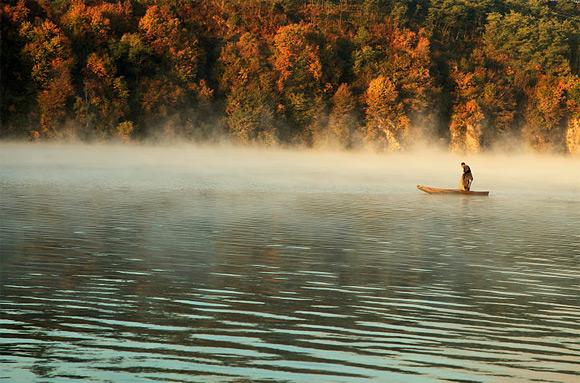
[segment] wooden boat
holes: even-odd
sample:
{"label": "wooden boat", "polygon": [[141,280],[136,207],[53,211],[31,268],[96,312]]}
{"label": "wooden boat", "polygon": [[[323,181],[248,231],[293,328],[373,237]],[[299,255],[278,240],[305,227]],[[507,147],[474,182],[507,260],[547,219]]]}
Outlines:
{"label": "wooden boat", "polygon": [[488,196],[490,191],[465,191],[458,189],[450,189],[431,187],[429,186],[417,185],[417,189],[430,194],[456,194],[474,196]]}

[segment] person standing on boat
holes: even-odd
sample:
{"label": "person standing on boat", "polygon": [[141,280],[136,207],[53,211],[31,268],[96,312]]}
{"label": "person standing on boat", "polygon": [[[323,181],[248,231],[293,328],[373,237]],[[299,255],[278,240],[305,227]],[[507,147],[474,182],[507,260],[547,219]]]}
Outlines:
{"label": "person standing on boat", "polygon": [[460,186],[461,190],[468,191],[470,190],[471,183],[473,182],[473,176],[472,174],[469,166],[463,162],[462,161],[461,165],[463,169],[462,180],[461,178]]}

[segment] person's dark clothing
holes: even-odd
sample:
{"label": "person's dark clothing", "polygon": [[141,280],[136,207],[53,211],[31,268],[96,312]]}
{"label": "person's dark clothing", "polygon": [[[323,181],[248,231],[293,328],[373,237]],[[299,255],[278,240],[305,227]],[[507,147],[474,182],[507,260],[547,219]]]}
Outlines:
{"label": "person's dark clothing", "polygon": [[463,169],[463,173],[461,182],[461,186],[464,191],[468,191],[470,190],[470,186],[473,180],[473,176],[471,172],[470,168],[468,165],[464,164],[465,165],[462,165]]}

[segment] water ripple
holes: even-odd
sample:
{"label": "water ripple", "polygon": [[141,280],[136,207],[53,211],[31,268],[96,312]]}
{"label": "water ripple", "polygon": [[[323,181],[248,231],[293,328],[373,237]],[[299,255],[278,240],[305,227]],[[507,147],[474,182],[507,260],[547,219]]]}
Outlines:
{"label": "water ripple", "polygon": [[580,211],[570,211],[570,203],[503,198],[481,200],[432,198],[415,193],[369,194],[291,193],[250,191],[238,192],[211,189],[136,190],[114,187],[65,189],[7,183],[1,185],[0,212],[0,382],[107,382],[112,381],[251,382],[575,382],[580,372],[580,235],[577,228]]}

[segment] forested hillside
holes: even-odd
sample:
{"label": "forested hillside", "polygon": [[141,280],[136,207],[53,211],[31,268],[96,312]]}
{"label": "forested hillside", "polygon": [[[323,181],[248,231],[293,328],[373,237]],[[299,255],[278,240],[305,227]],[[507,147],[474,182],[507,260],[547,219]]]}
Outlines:
{"label": "forested hillside", "polygon": [[206,141],[225,136],[241,142],[324,145],[348,148],[367,144],[380,150],[399,150],[420,139],[449,146],[452,150],[475,152],[498,145],[524,144],[540,151],[580,153],[580,90],[578,53],[580,4],[572,0],[315,0],[117,0],[23,0],[3,2],[1,12],[1,137],[45,140],[72,137],[88,140],[135,140],[170,137]]}

